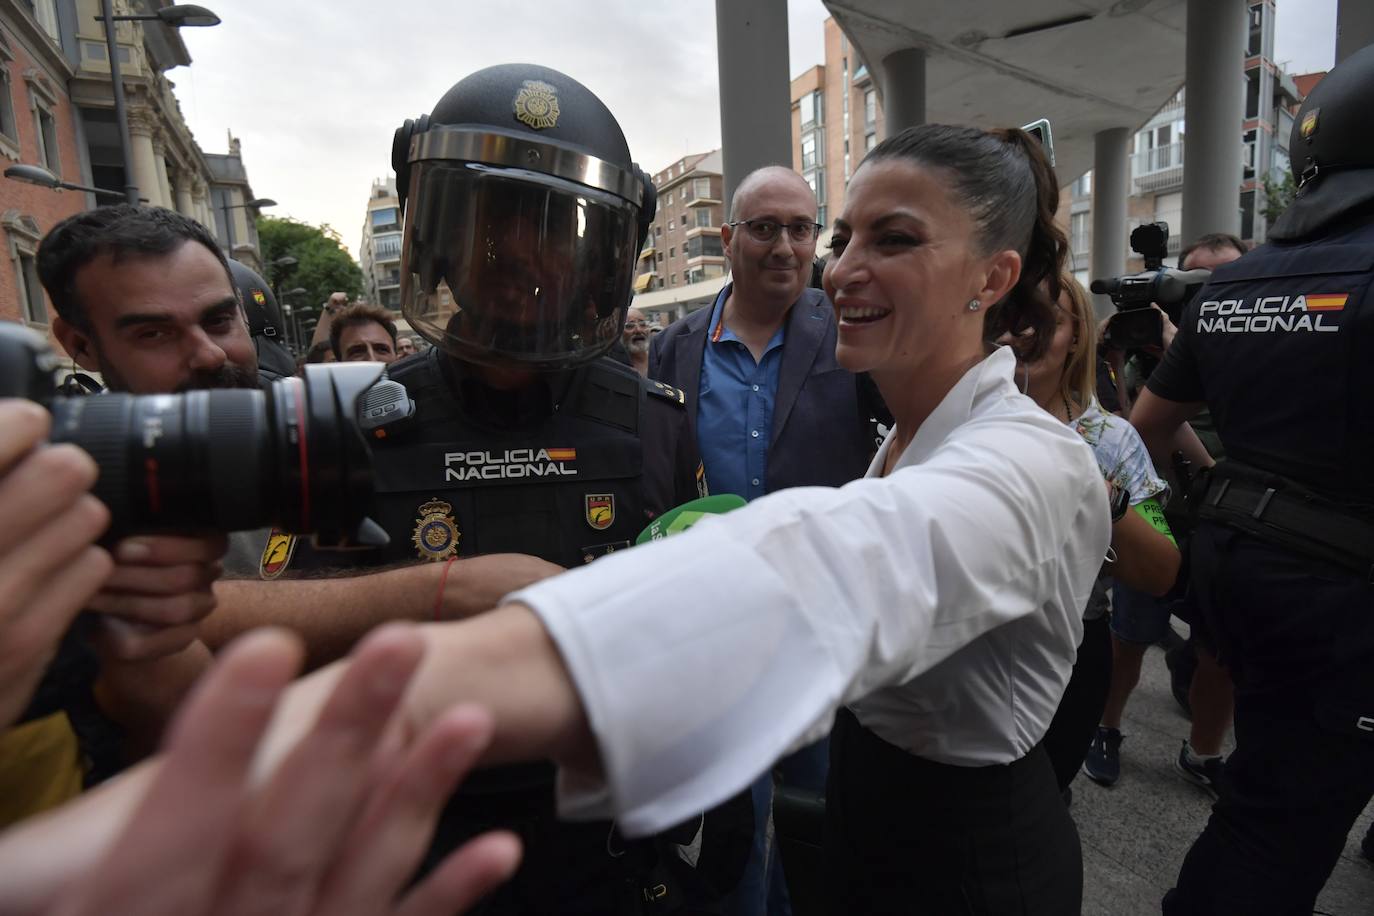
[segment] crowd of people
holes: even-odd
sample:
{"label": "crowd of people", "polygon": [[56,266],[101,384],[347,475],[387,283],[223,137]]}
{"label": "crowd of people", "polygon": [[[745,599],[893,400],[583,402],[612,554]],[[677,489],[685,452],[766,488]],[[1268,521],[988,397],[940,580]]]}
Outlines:
{"label": "crowd of people", "polygon": [[[50,439],[48,414],[23,401],[0,401],[0,718],[0,774],[12,827],[0,836],[0,914],[184,913],[785,914],[798,887],[813,889],[830,913],[1071,914],[1082,909],[1084,868],[1069,785],[1080,770],[1106,786],[1119,779],[1120,724],[1147,646],[1172,635],[1171,614],[1191,625],[1172,662],[1193,719],[1175,765],[1219,801],[1163,905],[1166,914],[1309,912],[1374,784],[1374,587],[1357,570],[1374,562],[1368,483],[1335,501],[1290,446],[1269,456],[1244,398],[1226,399],[1246,370],[1198,325],[1197,303],[1277,294],[1269,284],[1312,275],[1345,310],[1339,334],[1283,339],[1293,349],[1340,337],[1345,348],[1302,357],[1339,364],[1357,381],[1369,330],[1374,161],[1319,146],[1293,161],[1306,189],[1262,252],[1213,235],[1186,248],[1179,266],[1219,269],[1193,306],[1160,317],[1160,346],[1116,351],[1068,267],[1056,176],[1038,139],[1021,130],[925,125],[892,135],[863,157],[824,251],[814,191],[788,166],[766,166],[738,182],[721,235],[731,274],[712,304],[662,328],[626,302],[655,199],[606,106],[572,78],[540,66],[504,64],[460,80],[423,120],[398,130],[396,161],[407,239],[401,310],[426,347],[418,353],[385,309],[331,297],[306,362],[381,362],[408,406],[371,431],[374,495],[367,509],[389,543],[340,553],[298,531],[140,533],[102,542],[111,509],[86,493],[101,470],[89,454]],[[258,388],[269,376],[244,280],[201,225],[168,210],[120,205],[73,216],[48,232],[37,258],[63,349],[113,391],[160,395],[214,388]],[[1307,104],[1324,118],[1323,145],[1374,99],[1374,47],[1335,69]],[[800,791],[824,806],[822,874],[802,876],[780,849],[774,814]],[[711,494],[735,494],[745,506],[638,547],[641,528]],[[1293,554],[1289,544],[1315,511],[1339,541]],[[1374,421],[1363,404],[1350,409],[1351,441],[1374,443]],[[1351,469],[1345,444],[1309,462],[1329,473]],[[1230,457],[1192,490],[1170,457],[1208,469]],[[1234,708],[1237,751],[1220,757]],[[1304,601],[1318,626],[1292,622]]]}

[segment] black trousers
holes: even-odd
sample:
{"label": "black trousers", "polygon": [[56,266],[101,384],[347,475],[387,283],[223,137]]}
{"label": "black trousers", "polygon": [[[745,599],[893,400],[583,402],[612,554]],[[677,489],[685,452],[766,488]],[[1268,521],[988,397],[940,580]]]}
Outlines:
{"label": "black trousers", "polygon": [[1374,795],[1374,584],[1340,567],[1297,555],[1220,526],[1204,523],[1193,536],[1193,586],[1221,659],[1231,671],[1235,685],[1235,751],[1228,759],[1222,793],[1204,830],[1186,857],[1175,887],[1164,900],[1167,916],[1195,914],[1308,914],[1334,866],[1355,819]]}
{"label": "black trousers", "polygon": [[1046,753],[1039,747],[1014,763],[984,767],[958,767],[931,762],[905,753],[862,727],[850,711],[841,709],[832,736],[827,801],[826,866],[829,911],[837,916],[880,914],[936,914],[942,916],[1029,914],[1036,916],[1076,916],[1082,907],[1082,861],[1078,833],[1063,803]]}
{"label": "black trousers", "polygon": [[1108,618],[1104,616],[1084,622],[1084,635],[1079,645],[1070,680],[1042,744],[1050,760],[1060,792],[1068,787],[1079,771],[1101,719],[1110,686],[1112,667],[1112,646]]}

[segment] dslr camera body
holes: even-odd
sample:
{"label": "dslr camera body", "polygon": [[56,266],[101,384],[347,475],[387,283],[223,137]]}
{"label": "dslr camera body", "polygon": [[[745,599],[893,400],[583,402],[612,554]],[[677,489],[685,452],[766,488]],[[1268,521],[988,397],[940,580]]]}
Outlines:
{"label": "dslr camera body", "polygon": [[1144,257],[1145,270],[1136,274],[1091,281],[1090,288],[1093,293],[1109,295],[1118,312],[1109,319],[1103,339],[1110,349],[1131,350],[1162,346],[1162,316],[1150,306],[1157,304],[1166,311],[1176,314],[1210,279],[1211,271],[1204,269],[1185,271],[1163,266],[1169,232],[1168,224],[1162,221],[1138,226],[1130,235],[1130,248]]}
{"label": "dslr camera body", "polygon": [[111,510],[110,539],[138,532],[201,530],[237,531],[273,526],[287,533],[312,534],[319,547],[342,549],[382,546],[389,542],[385,531],[368,517],[374,492],[371,453],[357,419],[358,400],[378,381],[382,368],[373,362],[305,366],[305,378],[285,377],[261,389],[199,390],[177,394],[141,395],[109,393],[71,397],[59,395],[53,378],[59,360],[41,336],[17,324],[0,321],[0,397],[27,397],[52,413],[52,441],[76,444],[95,458],[100,472],[92,492]]}

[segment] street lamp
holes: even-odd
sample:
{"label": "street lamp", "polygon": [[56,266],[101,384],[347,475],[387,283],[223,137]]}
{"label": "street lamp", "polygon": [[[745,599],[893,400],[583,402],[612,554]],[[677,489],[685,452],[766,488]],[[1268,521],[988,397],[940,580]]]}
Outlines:
{"label": "street lamp", "polygon": [[10,179],[52,189],[63,189],[76,190],[91,193],[97,196],[124,200],[125,194],[121,192],[82,185],[62,180],[45,168],[33,165],[19,164],[5,168],[4,176]]}
{"label": "street lamp", "polygon": [[215,14],[202,7],[191,5],[174,5],[158,10],[156,14],[114,16],[112,0],[101,0],[102,15],[94,18],[105,25],[107,53],[110,68],[114,101],[125,174],[125,200],[136,207],[140,202],[139,190],[134,180],[131,142],[115,33],[113,23],[120,21],[159,21],[171,27],[198,27],[218,25],[221,21]]}
{"label": "street lamp", "polygon": [[225,203],[221,205],[224,215],[228,236],[229,250],[233,251],[236,241],[233,223],[228,212],[233,209],[248,208],[261,209],[276,206],[278,202],[269,198],[255,198],[240,204],[231,204]]}
{"label": "street lamp", "polygon": [[278,295],[278,300],[283,309],[287,325],[287,332],[290,336],[288,343],[289,348],[296,353],[300,352],[301,335],[299,323],[300,312],[293,309],[289,301],[290,297],[307,294],[308,290],[303,287],[297,287]]}

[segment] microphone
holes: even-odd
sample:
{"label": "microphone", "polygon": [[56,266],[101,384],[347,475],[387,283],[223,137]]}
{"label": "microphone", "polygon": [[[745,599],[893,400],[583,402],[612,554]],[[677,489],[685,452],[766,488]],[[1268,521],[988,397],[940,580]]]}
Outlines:
{"label": "microphone", "polygon": [[743,498],[733,494],[722,494],[699,498],[668,510],[644,529],[635,540],[636,545],[659,539],[682,532],[707,516],[723,514],[748,504]]}

